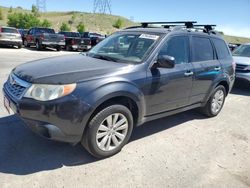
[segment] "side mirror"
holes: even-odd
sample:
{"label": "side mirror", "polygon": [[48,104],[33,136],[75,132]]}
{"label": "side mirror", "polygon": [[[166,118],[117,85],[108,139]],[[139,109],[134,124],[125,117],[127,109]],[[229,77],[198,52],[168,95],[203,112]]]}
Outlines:
{"label": "side mirror", "polygon": [[156,67],[157,65],[157,67],[166,68],[173,68],[175,65],[175,58],[171,56],[165,55],[159,55],[157,59]]}

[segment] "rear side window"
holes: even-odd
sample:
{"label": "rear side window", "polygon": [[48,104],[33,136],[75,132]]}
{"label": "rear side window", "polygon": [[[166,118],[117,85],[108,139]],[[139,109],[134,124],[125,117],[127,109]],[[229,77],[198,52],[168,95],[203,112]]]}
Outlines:
{"label": "rear side window", "polygon": [[6,33],[17,33],[19,32],[15,29],[11,28],[1,28],[1,32]]}
{"label": "rear side window", "polygon": [[214,58],[213,48],[211,43],[209,39],[208,38],[200,37],[192,37],[193,55],[193,61],[195,62],[206,61],[213,60]]}
{"label": "rear side window", "polygon": [[226,44],[223,40],[219,39],[212,39],[213,42],[215,46],[218,57],[218,59],[226,59],[231,57],[231,55]]}
{"label": "rear side window", "polygon": [[187,36],[175,36],[168,40],[163,46],[159,53],[159,55],[166,55],[171,56],[175,58],[176,64],[188,63],[189,61],[189,40]]}

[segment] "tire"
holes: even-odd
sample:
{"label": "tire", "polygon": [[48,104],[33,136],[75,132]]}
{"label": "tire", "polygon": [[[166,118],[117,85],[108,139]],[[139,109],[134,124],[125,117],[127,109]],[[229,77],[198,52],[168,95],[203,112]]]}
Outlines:
{"label": "tire", "polygon": [[42,47],[38,39],[36,42],[36,48],[39,52],[42,48]]}
{"label": "tire", "polygon": [[[122,105],[112,105],[105,108],[97,113],[90,121],[83,136],[82,144],[94,157],[99,158],[104,158],[109,157],[119,152],[128,141],[131,135],[133,128],[133,117],[130,110],[126,107]],[[117,124],[118,122],[122,123],[121,125]],[[99,139],[98,136],[96,136],[99,135]]]}
{"label": "tire", "polygon": [[25,47],[29,48],[31,46],[29,45],[27,40],[23,40],[25,41],[23,43]]}
{"label": "tire", "polygon": [[18,44],[17,46],[19,50],[20,49],[22,48],[22,44]]}
{"label": "tire", "polygon": [[220,85],[214,89],[214,90],[212,94],[204,107],[202,108],[201,109],[204,115],[208,116],[209,117],[214,117],[218,115],[222,109],[225,101],[226,95],[226,91],[224,86]]}
{"label": "tire", "polygon": [[67,45],[66,47],[66,51],[72,51],[72,48],[71,47]]}
{"label": "tire", "polygon": [[61,46],[59,46],[57,47],[56,48],[57,51],[61,51]]}

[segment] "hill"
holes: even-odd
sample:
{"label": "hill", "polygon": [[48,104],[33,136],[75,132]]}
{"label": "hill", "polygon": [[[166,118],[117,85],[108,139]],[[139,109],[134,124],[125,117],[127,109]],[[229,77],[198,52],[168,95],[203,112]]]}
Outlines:
{"label": "hill", "polygon": [[[48,19],[52,24],[52,26],[57,32],[63,22],[68,23],[72,23],[70,24],[72,32],[73,31],[77,31],[76,26],[81,22],[85,25],[85,29],[88,31],[97,32],[104,34],[110,34],[118,30],[111,25],[113,25],[115,21],[119,18],[122,20],[123,24],[123,28],[131,26],[136,24],[128,19],[120,16],[112,15],[98,14],[70,11],[72,12],[51,12],[41,13],[40,19]],[[239,37],[233,36],[224,35],[224,37],[227,42],[236,43],[243,43],[250,42],[250,38]],[[3,20],[0,20],[0,25],[7,25],[7,16],[9,12],[10,8],[0,6],[1,11],[2,9],[3,16]],[[25,10],[20,7],[12,8],[12,12],[32,12],[29,10]]]}

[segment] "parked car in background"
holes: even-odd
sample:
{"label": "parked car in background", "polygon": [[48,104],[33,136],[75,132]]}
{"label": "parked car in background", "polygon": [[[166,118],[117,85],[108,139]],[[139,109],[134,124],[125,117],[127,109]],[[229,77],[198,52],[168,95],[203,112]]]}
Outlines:
{"label": "parked car in background", "polygon": [[22,46],[22,40],[21,35],[16,28],[10,27],[8,27],[0,26],[0,45],[11,46],[11,47],[18,46],[16,47],[21,48]]}
{"label": "parked car in background", "polygon": [[87,53],[49,58],[20,65],[13,69],[4,85],[3,91],[5,108],[9,111],[11,109],[35,132],[46,138],[75,144],[80,142],[95,157],[104,158],[118,153],[129,140],[132,132],[135,127],[149,121],[199,107],[203,113],[209,117],[214,117],[218,115],[223,107],[226,97],[232,88],[235,77],[235,66],[229,48],[221,36],[215,32],[209,30],[203,31],[189,30],[193,23],[186,23],[173,29],[147,27],[144,22],[141,27],[122,30],[115,33],[97,45]]}
{"label": "parked car in background", "polygon": [[76,32],[65,32],[63,31],[58,33],[64,35],[65,39],[65,49],[68,51],[74,50],[78,50],[82,49],[82,41],[80,33]]}
{"label": "parked car in background", "polygon": [[228,45],[231,51],[233,51],[242,44],[236,43],[228,43]]}
{"label": "parked car in background", "polygon": [[105,38],[103,35],[97,33],[85,32],[81,34],[81,36],[83,40],[84,47],[87,51],[88,50],[90,49],[100,42]]}
{"label": "parked car in background", "polygon": [[25,37],[24,41],[24,45],[27,47],[29,47],[33,45],[35,45],[36,49],[39,50],[40,50],[47,47],[55,48],[58,52],[59,51],[63,48],[61,47],[65,47],[65,39],[64,35],[58,34],[55,33],[54,29],[48,28],[35,27],[30,29]]}
{"label": "parked car in background", "polygon": [[19,33],[21,34],[22,40],[23,46],[24,44],[24,39],[28,32],[28,29],[18,29]]}
{"label": "parked car in background", "polygon": [[250,43],[247,44],[243,44],[236,49],[233,53],[233,57],[235,62],[236,62],[236,79],[239,81],[247,81],[250,86]]}

